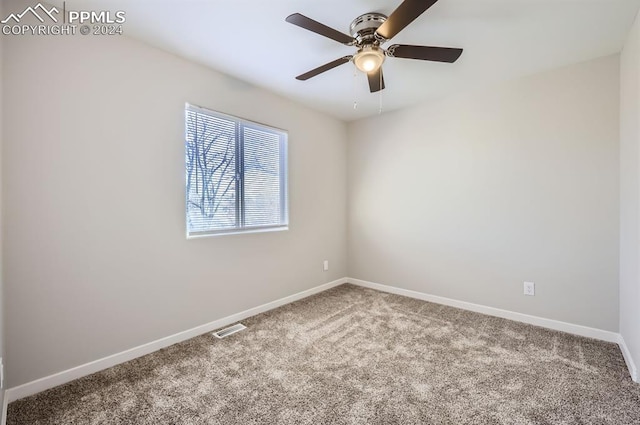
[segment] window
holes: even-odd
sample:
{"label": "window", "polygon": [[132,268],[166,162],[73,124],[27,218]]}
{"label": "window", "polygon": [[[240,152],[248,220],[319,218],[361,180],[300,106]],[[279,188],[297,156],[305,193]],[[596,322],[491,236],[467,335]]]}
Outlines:
{"label": "window", "polygon": [[188,237],[213,234],[286,229],[288,224],[286,155],[287,149],[287,133],[281,130],[247,121],[187,104],[185,110],[186,223]]}

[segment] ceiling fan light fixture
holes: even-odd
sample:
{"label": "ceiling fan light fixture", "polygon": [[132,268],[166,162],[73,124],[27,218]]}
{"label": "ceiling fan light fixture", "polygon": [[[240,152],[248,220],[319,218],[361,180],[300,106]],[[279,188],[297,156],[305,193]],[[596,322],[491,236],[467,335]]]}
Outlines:
{"label": "ceiling fan light fixture", "polygon": [[369,73],[377,71],[385,60],[385,55],[378,47],[374,46],[363,46],[354,56],[354,62],[357,68],[361,71],[365,73]]}

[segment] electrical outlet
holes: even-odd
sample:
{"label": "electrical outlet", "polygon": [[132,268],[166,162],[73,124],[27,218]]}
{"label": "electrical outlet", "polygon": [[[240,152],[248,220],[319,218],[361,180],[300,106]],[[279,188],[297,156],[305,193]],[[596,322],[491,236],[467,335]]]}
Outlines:
{"label": "electrical outlet", "polygon": [[324,260],[323,265],[323,271],[328,271],[329,269],[329,262],[328,260]]}
{"label": "electrical outlet", "polygon": [[533,282],[524,282],[524,295],[530,296],[534,296],[535,294],[535,283]]}

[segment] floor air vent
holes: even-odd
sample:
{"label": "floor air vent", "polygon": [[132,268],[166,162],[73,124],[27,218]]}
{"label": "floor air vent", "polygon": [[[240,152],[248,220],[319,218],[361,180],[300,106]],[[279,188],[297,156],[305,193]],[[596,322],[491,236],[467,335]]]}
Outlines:
{"label": "floor air vent", "polygon": [[222,338],[226,337],[242,330],[247,329],[245,328],[247,327],[240,323],[237,324],[232,326],[213,333],[214,336],[221,339]]}

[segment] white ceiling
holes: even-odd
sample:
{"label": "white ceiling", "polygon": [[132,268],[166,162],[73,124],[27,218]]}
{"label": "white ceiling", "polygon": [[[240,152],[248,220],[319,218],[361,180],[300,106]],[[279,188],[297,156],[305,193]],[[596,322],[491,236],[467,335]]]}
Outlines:
{"label": "white ceiling", "polygon": [[152,1],[130,0],[67,0],[67,9],[125,10],[127,19],[123,27],[126,35],[264,88],[344,120],[352,120],[378,113],[381,100],[384,112],[467,88],[522,76],[619,52],[640,6],[640,0],[440,0],[387,44],[415,44],[464,48],[464,53],[455,64],[444,64],[388,57],[384,65],[386,89],[379,94],[369,94],[366,77],[360,74],[355,77],[353,64],[346,64],[304,82],[295,80],[295,76],[342,56],[354,53],[354,49],[285,22],[286,15],[298,12],[347,34],[350,22],[358,15],[368,12],[380,12],[388,15],[400,4],[400,0],[218,0],[198,1],[160,0]]}

